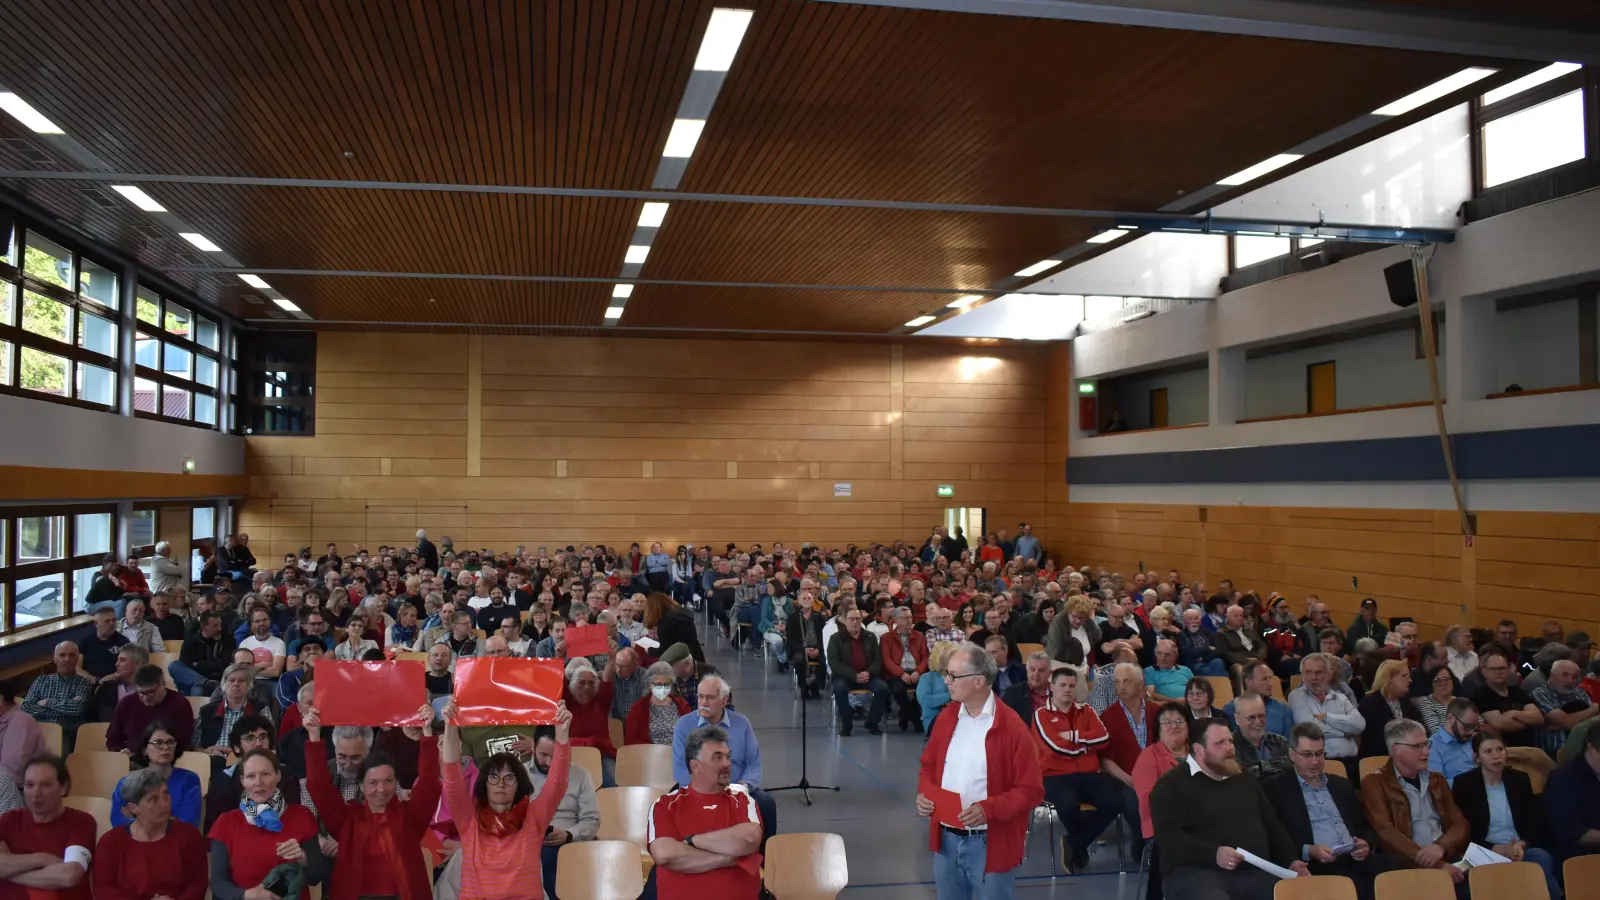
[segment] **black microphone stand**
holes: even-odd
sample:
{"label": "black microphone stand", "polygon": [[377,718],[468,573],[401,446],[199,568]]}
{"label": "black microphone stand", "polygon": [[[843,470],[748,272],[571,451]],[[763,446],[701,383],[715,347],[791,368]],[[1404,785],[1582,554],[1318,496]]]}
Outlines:
{"label": "black microphone stand", "polygon": [[[804,679],[810,676],[808,671],[799,680],[801,696],[801,729],[802,733],[801,750],[801,775],[797,784],[767,788],[768,793],[792,790],[800,790],[806,806],[813,805],[809,794],[810,790],[839,792],[840,788],[836,786],[818,785],[810,783],[807,777],[807,740],[808,734],[806,688]],[[807,660],[801,659],[798,664],[803,666]]]}

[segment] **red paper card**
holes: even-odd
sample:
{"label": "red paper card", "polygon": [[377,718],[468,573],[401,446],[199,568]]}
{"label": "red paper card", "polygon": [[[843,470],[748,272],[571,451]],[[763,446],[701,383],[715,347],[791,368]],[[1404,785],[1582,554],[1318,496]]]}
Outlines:
{"label": "red paper card", "polygon": [[390,726],[411,723],[416,719],[420,707],[427,702],[424,664],[416,661],[347,662],[328,659],[316,664],[314,701],[324,726]]}
{"label": "red paper card", "polygon": [[924,789],[924,793],[934,804],[933,818],[937,821],[955,828],[963,828],[967,827],[959,820],[959,814],[963,808],[960,795],[956,793],[937,786],[929,786]]}
{"label": "red paper card", "polygon": [[562,696],[564,684],[563,663],[559,660],[484,657],[458,659],[455,674],[455,696],[458,710],[457,723],[464,726],[506,724],[550,724],[555,722],[556,705]]}
{"label": "red paper card", "polygon": [[585,657],[609,653],[609,636],[606,626],[602,625],[570,626],[566,631],[566,638],[568,658]]}

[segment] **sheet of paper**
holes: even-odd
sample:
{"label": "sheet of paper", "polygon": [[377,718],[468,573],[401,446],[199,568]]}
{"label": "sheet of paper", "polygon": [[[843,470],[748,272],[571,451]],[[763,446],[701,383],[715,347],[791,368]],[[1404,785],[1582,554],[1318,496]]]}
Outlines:
{"label": "sheet of paper", "polygon": [[1261,870],[1281,879],[1290,879],[1297,878],[1299,874],[1294,871],[1277,865],[1242,848],[1235,848],[1244,858],[1245,862]]}
{"label": "sheet of paper", "polygon": [[937,786],[930,786],[924,789],[924,793],[934,804],[933,817],[938,821],[953,828],[963,828],[967,827],[959,820],[959,814],[964,807],[959,794]]}
{"label": "sheet of paper", "polygon": [[654,650],[660,647],[659,642],[647,636],[643,636],[633,642],[633,644],[646,650]]}
{"label": "sheet of paper", "polygon": [[424,663],[412,661],[386,661],[362,662],[325,659],[317,663],[313,704],[319,709],[323,726],[393,726],[411,722],[427,699]]}
{"label": "sheet of paper", "polygon": [[458,659],[455,677],[458,724],[465,726],[500,724],[548,724],[554,722],[556,705],[563,695],[563,662],[558,660],[483,657]]}
{"label": "sheet of paper", "polygon": [[609,637],[605,625],[570,626],[566,632],[566,638],[568,658],[585,657],[609,653]]}
{"label": "sheet of paper", "polygon": [[1476,843],[1470,843],[1463,856],[1461,864],[1464,869],[1468,869],[1478,866],[1512,862],[1509,858],[1497,853],[1490,849]]}

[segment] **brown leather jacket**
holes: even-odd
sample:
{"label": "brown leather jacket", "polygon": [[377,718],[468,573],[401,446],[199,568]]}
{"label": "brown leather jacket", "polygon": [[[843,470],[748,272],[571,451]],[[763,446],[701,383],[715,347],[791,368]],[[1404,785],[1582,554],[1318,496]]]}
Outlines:
{"label": "brown leather jacket", "polygon": [[[1361,780],[1360,795],[1368,820],[1376,832],[1380,850],[1402,857],[1410,864],[1421,849],[1412,839],[1410,805],[1391,762]],[[1458,860],[1466,849],[1470,836],[1469,824],[1455,802],[1447,781],[1441,773],[1428,772],[1428,789],[1434,810],[1441,818],[1442,835],[1437,842],[1445,849],[1445,860]]]}

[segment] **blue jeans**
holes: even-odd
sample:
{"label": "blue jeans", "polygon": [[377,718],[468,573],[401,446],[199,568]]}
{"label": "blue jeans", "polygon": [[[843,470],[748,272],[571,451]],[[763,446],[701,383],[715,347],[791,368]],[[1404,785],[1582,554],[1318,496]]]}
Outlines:
{"label": "blue jeans", "polygon": [[615,774],[616,762],[615,758],[602,756],[602,783],[601,787],[606,788],[616,787]]}
{"label": "blue jeans", "polygon": [[1224,663],[1219,659],[1213,659],[1198,664],[1191,667],[1191,671],[1198,676],[1228,676]]}
{"label": "blue jeans", "polygon": [[545,898],[552,898],[556,897],[555,891],[557,862],[560,846],[541,845],[541,871]]}
{"label": "blue jeans", "polygon": [[200,688],[207,679],[202,674],[180,661],[175,660],[169,664],[168,671],[178,689],[185,694],[193,696],[204,696]]}
{"label": "blue jeans", "polygon": [[934,859],[934,876],[938,900],[1008,900],[1013,897],[1015,872],[1011,871],[1000,873],[988,873],[984,872],[987,846],[986,833],[980,832],[964,837],[942,830],[940,848]]}
{"label": "blue jeans", "polygon": [[889,700],[889,692],[887,684],[880,678],[874,677],[864,684],[841,677],[834,677],[832,685],[840,724],[848,726],[851,722],[850,692],[858,688],[871,691],[872,698],[867,718],[867,724],[875,726],[882,720]]}

